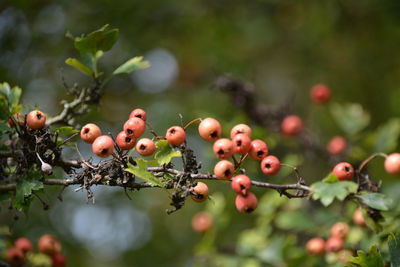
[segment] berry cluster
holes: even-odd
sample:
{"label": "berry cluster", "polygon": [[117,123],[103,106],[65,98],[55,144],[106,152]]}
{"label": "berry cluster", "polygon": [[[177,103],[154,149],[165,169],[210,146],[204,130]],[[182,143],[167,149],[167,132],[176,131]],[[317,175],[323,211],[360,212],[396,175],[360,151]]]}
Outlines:
{"label": "berry cluster", "polygon": [[[45,254],[51,259],[51,263],[53,267],[64,267],[67,261],[65,257],[62,253],[62,248],[61,244],[54,236],[49,234],[45,234],[40,237],[38,241],[38,248],[39,252]],[[6,261],[12,266],[25,266],[27,259],[27,254],[33,252],[33,247],[31,241],[26,238],[22,237],[15,240],[13,247],[9,248],[6,252]]]}

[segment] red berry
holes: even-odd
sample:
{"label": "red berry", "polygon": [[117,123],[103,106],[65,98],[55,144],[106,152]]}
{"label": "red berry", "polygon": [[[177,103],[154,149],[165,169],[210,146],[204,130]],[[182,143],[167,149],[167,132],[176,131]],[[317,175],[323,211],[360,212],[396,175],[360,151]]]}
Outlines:
{"label": "red berry", "polygon": [[109,136],[105,135],[103,135],[96,138],[92,145],[92,152],[98,156],[104,158],[105,158],[109,156],[113,153],[114,147],[114,143],[113,139]]}
{"label": "red berry", "polygon": [[249,213],[253,211],[257,208],[258,204],[258,202],[257,198],[253,193],[249,192],[244,196],[240,194],[239,193],[236,197],[235,204],[238,211],[242,213]]}
{"label": "red berry", "polygon": [[127,136],[125,131],[122,131],[117,135],[116,140],[117,145],[122,149],[120,150],[129,150],[133,148],[135,146],[136,142],[136,138],[132,136],[131,137]]}
{"label": "red berry", "polygon": [[32,251],[32,245],[29,239],[25,238],[18,238],[14,243],[16,248],[20,249],[23,253],[28,253],[26,252]]}
{"label": "red berry", "polygon": [[325,251],[328,252],[337,252],[343,249],[344,240],[342,238],[336,237],[331,237],[326,241],[325,246]]}
{"label": "red berry", "polygon": [[139,138],[144,132],[146,128],[145,122],[142,119],[135,117],[128,119],[125,123],[123,127],[124,131],[126,132],[127,136],[132,136],[136,138]]}
{"label": "red berry", "polygon": [[351,164],[350,164],[346,162],[341,162],[335,166],[333,170],[333,174],[337,176],[339,180],[343,181],[347,181],[352,180],[352,179],[354,175],[354,169]]}
{"label": "red berry", "polygon": [[203,233],[207,231],[212,227],[213,223],[213,219],[211,215],[207,212],[198,212],[192,219],[192,226],[193,230],[199,233]]}
{"label": "red berry", "polygon": [[349,231],[349,227],[347,223],[343,222],[336,222],[331,228],[331,235],[332,237],[336,237],[344,239],[347,235]]}
{"label": "red berry", "polygon": [[20,266],[24,263],[25,259],[24,253],[19,249],[14,247],[10,248],[6,251],[6,258],[7,262],[11,264],[13,266]]}
{"label": "red berry", "polygon": [[329,88],[326,85],[322,84],[317,84],[313,86],[310,91],[310,96],[313,102],[318,104],[322,104],[327,102],[329,101],[331,97],[331,93]]}
{"label": "red berry", "polygon": [[192,192],[191,198],[195,201],[198,202],[203,202],[206,200],[207,200],[209,194],[208,187],[205,183],[201,182],[197,182],[197,185],[191,188]]}
{"label": "red berry", "polygon": [[278,173],[280,169],[281,165],[279,159],[276,157],[272,155],[270,155],[266,157],[261,161],[261,169],[264,174],[269,175],[274,175]]}
{"label": "red berry", "polygon": [[95,141],[94,140],[102,134],[101,130],[96,124],[90,123],[82,127],[80,134],[81,139],[85,142],[91,144]]}
{"label": "red berry", "polygon": [[353,215],[353,219],[352,217],[354,223],[359,226],[365,226],[366,224],[362,211],[359,207],[358,209],[356,209]]}
{"label": "red berry", "polygon": [[142,119],[144,121],[146,121],[147,117],[147,115],[145,111],[142,109],[138,108],[134,110],[130,113],[129,119],[130,118],[136,117]]}
{"label": "red berry", "polygon": [[28,113],[26,119],[26,123],[28,127],[34,130],[40,129],[44,127],[45,125],[46,119],[46,115],[42,112],[38,110],[35,110]]}
{"label": "red berry", "polygon": [[231,184],[232,188],[237,194],[246,195],[247,195],[252,185],[251,183],[251,179],[247,176],[243,174],[241,174],[232,178],[232,180]]}
{"label": "red berry", "polygon": [[217,179],[224,180],[228,180],[234,175],[235,169],[234,164],[231,162],[227,160],[221,160],[215,165],[214,169],[214,173]]}
{"label": "red berry", "polygon": [[244,134],[251,138],[252,132],[251,128],[248,125],[244,124],[239,124],[235,126],[231,129],[230,135],[231,139],[233,139],[235,135],[240,134]]}
{"label": "red berry", "polygon": [[290,115],[286,117],[285,117],[281,124],[281,130],[284,135],[288,137],[296,136],[296,135],[300,134],[303,128],[303,123],[300,117],[299,117],[295,115]]}
{"label": "red berry", "polygon": [[62,248],[62,247],[59,241],[53,236],[49,234],[46,234],[41,236],[38,242],[38,245],[39,251],[50,256],[61,252]]}
{"label": "red berry", "polygon": [[136,149],[139,154],[143,156],[149,156],[153,154],[156,150],[156,147],[153,141],[154,140],[152,140],[148,138],[143,138],[139,140],[136,146]]}
{"label": "red berry", "polygon": [[210,142],[216,140],[221,136],[222,130],[221,124],[215,119],[213,118],[207,118],[203,120],[202,120],[198,127],[198,131],[200,136],[205,140]]}
{"label": "red berry", "polygon": [[218,139],[213,145],[213,150],[215,155],[220,159],[227,159],[231,157],[233,153],[233,144],[231,140],[226,138],[220,138],[222,139]]}
{"label": "red berry", "polygon": [[306,244],[306,248],[309,254],[316,256],[323,255],[325,252],[325,240],[321,238],[316,237],[309,240]]}
{"label": "red berry", "polygon": [[249,152],[249,151],[251,147],[251,139],[245,134],[236,134],[232,140],[233,146],[233,151],[238,154],[243,155]]}
{"label": "red berry", "polygon": [[398,176],[400,175],[400,153],[393,153],[389,155],[388,155],[385,160],[384,165],[385,170],[390,174]]}
{"label": "red berry", "polygon": [[61,253],[57,253],[52,256],[52,267],[62,267],[66,266],[67,260],[65,256]]}
{"label": "red berry", "polygon": [[327,146],[327,151],[332,155],[339,155],[343,153],[346,150],[347,144],[346,140],[341,136],[334,136],[329,142]]}
{"label": "red berry", "polygon": [[166,138],[169,143],[174,146],[178,146],[184,143],[186,139],[186,135],[185,131],[182,127],[178,126],[173,126],[168,129],[166,133]]}
{"label": "red berry", "polygon": [[263,141],[258,139],[254,140],[253,140],[250,145],[251,146],[249,152],[250,157],[256,160],[261,160],[267,156],[268,154],[268,148],[267,144]]}

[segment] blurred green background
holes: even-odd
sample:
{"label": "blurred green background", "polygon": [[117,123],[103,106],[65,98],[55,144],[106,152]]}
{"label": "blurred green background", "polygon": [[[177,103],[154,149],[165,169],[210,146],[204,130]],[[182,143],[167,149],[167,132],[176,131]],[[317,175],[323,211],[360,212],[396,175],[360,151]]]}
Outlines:
{"label": "blurred green background", "polygon": [[[65,58],[77,55],[70,40],[64,37],[68,30],[75,36],[92,31],[107,23],[120,30],[120,41],[100,62],[104,71],[110,71],[132,56],[141,55],[151,62],[152,67],[129,76],[116,77],[108,85],[100,106],[93,108],[90,114],[80,118],[80,123],[93,122],[115,134],[119,132],[132,109],[139,107],[147,111],[149,120],[161,135],[170,126],[180,123],[179,114],[183,114],[185,122],[197,117],[212,116],[221,121],[226,135],[232,125],[242,122],[252,124],[243,111],[235,109],[227,95],[213,88],[214,81],[221,74],[228,73],[254,83],[258,100],[272,107],[280,106],[290,95],[295,95],[290,112],[301,114],[310,130],[319,135],[322,144],[335,135],[347,135],[331,117],[330,108],[310,105],[309,88],[316,83],[326,83],[331,89],[335,103],[359,102],[369,113],[370,121],[366,129],[367,133],[347,136],[354,148],[349,156],[356,162],[376,149],[373,138],[377,135],[373,130],[393,117],[400,117],[400,53],[400,2],[367,0],[297,1],[258,0],[249,1],[205,0],[169,1],[153,0],[141,1],[71,0],[49,1],[40,0],[32,1],[0,1],[0,80],[24,88],[23,101],[25,105],[38,106],[49,115],[56,115],[61,109],[60,100],[65,99],[66,92],[62,85],[62,76],[70,86],[76,82],[83,86],[89,82],[82,75],[64,64]],[[86,203],[85,193],[76,193],[69,187],[64,194],[64,203],[56,199],[59,189],[52,188],[42,196],[51,206],[50,211],[43,211],[39,202],[35,202],[29,213],[14,221],[12,212],[1,212],[0,224],[10,224],[16,236],[25,235],[35,240],[43,233],[53,233],[62,240],[70,266],[191,266],[194,262],[194,248],[202,237],[191,230],[190,221],[194,213],[203,209],[205,205],[189,202],[176,214],[168,215],[164,212],[169,203],[168,195],[163,190],[147,190],[131,193],[133,199],[129,201],[120,188],[94,188],[96,204]],[[273,153],[300,165],[308,184],[325,176],[336,159],[327,160],[303,153],[295,140],[281,144],[278,133],[256,128],[256,136],[268,140]],[[230,220],[214,242],[223,247],[234,248],[240,231],[254,225],[256,215],[239,215],[234,208],[234,195],[227,184],[209,182],[212,192],[220,191],[224,193]],[[210,145],[198,138],[194,126],[189,132],[189,144],[203,164],[203,172],[211,171],[215,162]],[[387,183],[393,182],[379,164],[373,164],[372,171]],[[85,157],[91,156],[89,146],[79,143],[79,147]],[[255,164],[249,164],[251,175],[262,178]],[[282,174],[272,182],[292,182]],[[333,213],[332,222],[340,218],[340,213]],[[398,149],[397,141],[389,150]],[[259,197],[266,191],[257,189]],[[71,151],[68,156],[77,156]]]}

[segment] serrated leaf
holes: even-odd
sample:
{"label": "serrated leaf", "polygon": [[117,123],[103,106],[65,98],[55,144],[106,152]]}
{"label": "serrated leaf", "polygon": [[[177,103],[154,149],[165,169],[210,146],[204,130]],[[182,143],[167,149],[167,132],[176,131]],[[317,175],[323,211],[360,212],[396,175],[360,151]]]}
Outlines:
{"label": "serrated leaf", "polygon": [[400,119],[396,118],[397,119],[392,119],[380,127],[378,129],[376,134],[375,143],[375,151],[378,152],[382,152],[387,153],[392,151],[395,150],[398,144],[398,140],[400,135]]}
{"label": "serrated leaf", "polygon": [[385,211],[389,210],[392,203],[392,199],[387,198],[385,194],[379,193],[362,193],[356,196],[361,199],[364,204],[374,209]]}
{"label": "serrated leaf", "polygon": [[148,61],[143,61],[143,57],[135,57],[127,61],[118,67],[113,73],[113,75],[123,74],[122,73],[128,74],[134,71],[147,68],[151,65],[150,64]]}
{"label": "serrated leaf", "polygon": [[350,258],[349,262],[344,266],[349,267],[384,267],[384,262],[380,253],[377,247],[373,246],[370,250],[369,252],[357,251],[357,256],[355,257]]}
{"label": "serrated leaf", "polygon": [[65,60],[65,63],[69,65],[83,73],[89,76],[93,76],[93,71],[87,66],[82,63],[77,59],[73,58],[69,58]]}
{"label": "serrated leaf", "polygon": [[33,191],[37,191],[38,190],[43,189],[43,184],[41,181],[32,179],[25,179],[23,180],[17,184],[15,200],[14,199],[13,205],[16,209],[21,210],[28,208],[31,201],[30,197]]}
{"label": "serrated leaf", "polygon": [[101,51],[105,52],[111,49],[118,39],[119,35],[119,29],[113,29],[109,30],[108,27],[110,25],[105,25],[100,29],[86,35],[82,35],[81,37],[76,37],[74,44],[76,49],[82,54],[88,53],[96,57],[97,51]]}
{"label": "serrated leaf", "polygon": [[164,184],[156,177],[151,173],[147,171],[147,168],[146,161],[142,159],[138,158],[136,159],[135,160],[136,164],[135,166],[131,164],[127,165],[130,166],[124,170],[128,172],[129,172],[142,179],[147,182],[151,183],[160,187],[164,187]]}
{"label": "serrated leaf", "polygon": [[163,165],[168,163],[171,162],[172,158],[177,157],[181,157],[181,152],[174,149],[170,146],[167,140],[161,140],[156,142],[157,151],[155,155],[155,159],[158,161],[159,165]]}
{"label": "serrated leaf", "polygon": [[358,186],[356,183],[348,181],[332,182],[327,182],[322,181],[311,184],[311,188],[314,192],[311,197],[315,200],[319,199],[324,206],[329,206],[334,200],[336,198],[342,201],[351,193],[356,193]]}
{"label": "serrated leaf", "polygon": [[357,133],[363,129],[367,126],[370,120],[370,115],[364,110],[360,104],[356,103],[340,104],[336,103],[332,105],[330,110],[333,116],[338,125],[342,128],[342,130],[348,134],[352,135]]}
{"label": "serrated leaf", "polygon": [[390,234],[388,238],[388,243],[390,258],[391,266],[394,267],[400,267],[400,236],[397,234]]}
{"label": "serrated leaf", "polygon": [[328,174],[323,180],[323,182],[330,183],[338,182],[339,181],[337,176],[332,172]]}
{"label": "serrated leaf", "polygon": [[57,128],[50,130],[54,133],[58,131],[60,133],[58,134],[65,135],[71,135],[79,132],[79,130],[72,128],[74,127],[68,126],[65,126]]}

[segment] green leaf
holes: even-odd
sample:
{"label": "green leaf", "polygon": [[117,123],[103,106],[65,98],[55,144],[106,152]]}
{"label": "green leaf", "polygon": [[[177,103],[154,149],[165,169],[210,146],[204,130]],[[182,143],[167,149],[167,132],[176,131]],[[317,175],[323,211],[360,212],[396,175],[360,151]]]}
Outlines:
{"label": "green leaf", "polygon": [[360,104],[355,103],[341,104],[336,103],[332,105],[330,110],[333,116],[338,125],[342,128],[342,130],[348,134],[356,134],[367,126],[370,120],[370,115],[364,110]]}
{"label": "green leaf", "polygon": [[350,258],[350,261],[344,266],[349,267],[384,267],[384,261],[377,247],[373,246],[370,250],[369,252],[357,251],[357,256],[355,257]]}
{"label": "green leaf", "polygon": [[361,199],[364,204],[374,209],[385,211],[389,210],[392,203],[392,199],[387,198],[385,194],[379,193],[368,193],[364,192],[359,195],[356,196]]}
{"label": "green leaf", "polygon": [[65,135],[71,135],[79,132],[79,130],[72,128],[74,127],[68,126],[65,126],[57,128],[51,130],[53,133],[58,132],[60,133],[58,134]]}
{"label": "green leaf", "polygon": [[6,122],[0,122],[0,134],[2,134],[10,130],[10,128],[8,127]]}
{"label": "green leaf", "polygon": [[66,59],[65,63],[71,66],[85,74],[89,76],[93,76],[93,71],[87,66],[82,63],[78,60],[74,58],[70,58]]}
{"label": "green leaf", "polygon": [[398,144],[398,140],[400,135],[400,119],[396,118],[397,119],[392,119],[390,120],[385,124],[380,127],[377,131],[375,141],[375,151],[378,152],[382,152],[387,153],[395,150]]}
{"label": "green leaf", "polygon": [[130,166],[124,170],[131,173],[147,182],[151,183],[160,187],[164,187],[164,184],[156,177],[151,173],[147,171],[147,166],[145,160],[138,158],[136,159],[135,160],[136,164],[135,166],[131,164],[127,165]]}
{"label": "green leaf", "polygon": [[388,238],[388,243],[390,258],[391,266],[394,267],[399,267],[400,265],[400,236],[397,234],[390,234]]}
{"label": "green leaf", "polygon": [[10,85],[8,83],[4,82],[5,83],[0,83],[0,94],[1,94],[7,98],[8,99],[10,98],[11,90]]}
{"label": "green leaf", "polygon": [[22,92],[22,89],[20,87],[16,86],[14,86],[11,90],[11,92],[9,96],[9,103],[10,103],[12,107],[17,106],[19,103]]}
{"label": "green leaf", "polygon": [[17,185],[16,192],[16,196],[13,205],[16,209],[21,210],[28,208],[30,203],[30,197],[33,191],[43,189],[43,184],[42,182],[38,180],[29,179],[25,179],[20,182]]}
{"label": "green leaf", "polygon": [[319,199],[324,206],[329,206],[334,200],[336,198],[342,201],[351,193],[356,193],[358,186],[356,183],[348,181],[328,182],[321,181],[315,183],[311,185],[311,188],[314,192],[311,197],[315,200]]}
{"label": "green leaf", "polygon": [[330,183],[338,182],[339,181],[337,176],[332,172],[328,174],[323,180],[323,182]]}
{"label": "green leaf", "polygon": [[148,61],[143,61],[143,57],[135,57],[120,65],[113,73],[113,75],[124,74],[122,73],[128,74],[134,71],[147,68],[151,65],[150,64]]}
{"label": "green leaf", "polygon": [[109,30],[108,27],[110,25],[105,25],[100,29],[86,35],[82,35],[81,37],[76,37],[74,44],[76,49],[82,54],[88,53],[95,57],[98,51],[103,51],[103,52],[107,51],[111,49],[118,39],[119,35],[119,29],[113,29]]}
{"label": "green leaf", "polygon": [[178,151],[172,148],[171,147],[168,142],[167,140],[161,140],[156,142],[157,151],[155,155],[155,159],[158,161],[159,165],[163,165],[168,163],[171,162],[172,158],[177,157],[181,157],[181,155],[180,151]]}

